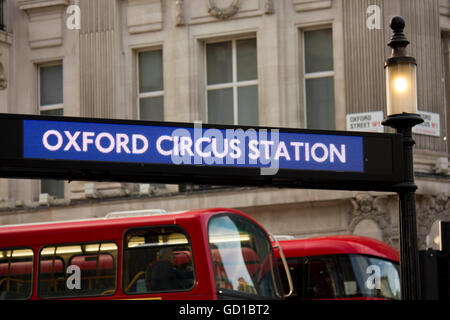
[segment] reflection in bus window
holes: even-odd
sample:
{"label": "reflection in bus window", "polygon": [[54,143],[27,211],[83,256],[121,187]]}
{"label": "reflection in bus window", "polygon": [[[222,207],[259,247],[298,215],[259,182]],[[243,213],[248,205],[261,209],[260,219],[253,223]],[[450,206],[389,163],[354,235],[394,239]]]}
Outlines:
{"label": "reflection in bus window", "polygon": [[195,281],[191,245],[185,233],[179,227],[162,227],[128,231],[126,238],[126,245],[124,255],[124,268],[123,291],[129,294],[138,294],[156,292],[190,290],[194,285]]}
{"label": "reflection in bus window", "polygon": [[209,221],[208,231],[213,269],[217,288],[223,292],[232,293],[232,291],[236,291],[240,293],[276,298],[280,298],[280,285],[274,257],[272,253],[271,244],[262,230],[254,224],[238,216],[221,215],[213,218]]}
{"label": "reflection in bus window", "polygon": [[32,291],[33,258],[33,251],[30,249],[2,249],[0,252],[0,300],[19,300],[31,297]]}
{"label": "reflection in bus window", "polygon": [[[345,297],[359,296],[379,298],[400,299],[400,279],[398,266],[387,260],[369,256],[353,254],[351,255],[342,255],[338,256],[342,271],[343,293]],[[372,270],[378,270],[375,272]]]}
{"label": "reflection in bus window", "polygon": [[40,255],[38,283],[38,295],[43,298],[61,298],[68,297],[101,296],[110,295],[114,293],[116,288],[117,268],[116,269],[118,249],[116,243],[91,243],[87,244],[75,244],[46,247],[41,250]]}

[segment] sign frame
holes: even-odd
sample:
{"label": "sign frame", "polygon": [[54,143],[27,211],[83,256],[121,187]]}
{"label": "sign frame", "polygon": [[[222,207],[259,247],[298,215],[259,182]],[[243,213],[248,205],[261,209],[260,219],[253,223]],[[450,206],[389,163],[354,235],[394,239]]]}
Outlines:
{"label": "sign frame", "polygon": [[277,130],[284,133],[315,134],[339,136],[357,136],[363,138],[363,151],[364,173],[352,172],[281,169],[274,175],[261,175],[260,168],[195,165],[178,165],[92,161],[41,159],[23,159],[23,120],[34,120],[131,125],[164,127],[195,128],[195,123],[167,122],[68,117],[10,114],[0,114],[0,148],[4,151],[0,152],[0,176],[4,178],[14,178],[95,181],[108,181],[142,183],[156,183],[179,184],[186,183],[237,186],[260,186],[293,188],[375,191],[396,191],[398,186],[403,181],[402,164],[402,136],[398,134],[337,131],[266,127],[237,126],[202,124],[205,129]]}

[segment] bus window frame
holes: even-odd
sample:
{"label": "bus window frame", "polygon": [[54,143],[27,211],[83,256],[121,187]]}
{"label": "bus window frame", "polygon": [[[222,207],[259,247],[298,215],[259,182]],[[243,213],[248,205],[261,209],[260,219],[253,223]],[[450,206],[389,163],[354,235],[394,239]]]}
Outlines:
{"label": "bus window frame", "polygon": [[[263,300],[282,300],[283,292],[283,285],[281,281],[281,277],[278,268],[278,264],[269,234],[260,226],[252,220],[235,213],[231,212],[224,212],[210,216],[207,222],[206,235],[210,261],[211,261],[211,270],[213,277],[214,281],[213,283],[220,301],[222,295],[224,300],[230,298],[233,299]],[[278,292],[276,297],[268,297],[257,294],[253,294],[240,291],[223,288],[218,288],[216,284],[216,276],[214,270],[213,263],[213,259],[210,242],[210,224],[213,219],[221,217],[221,216],[236,217],[239,219],[242,219],[250,223],[259,230],[266,236],[272,257],[271,262],[271,272],[272,282],[274,277],[276,282],[278,278],[278,283],[276,288],[275,288]],[[275,269],[278,274],[278,276],[274,275]]]}
{"label": "bus window frame", "polygon": [[[304,300],[305,288],[304,279],[305,265],[306,259],[302,255],[298,257],[291,257],[285,258],[288,264],[292,279],[294,288],[293,287],[293,292],[290,296],[285,299],[290,300]],[[299,278],[297,273],[292,272],[291,268],[291,264],[297,264],[301,266],[301,270],[302,276],[299,280]],[[283,264],[280,257],[277,261],[279,267]],[[283,291],[284,289],[284,276],[281,280],[282,281]],[[293,296],[295,292],[296,296]],[[295,279],[297,281],[294,281],[294,277]],[[297,290],[300,289],[300,291]],[[300,280],[300,284],[299,281]]]}
{"label": "bus window frame", "polygon": [[[53,300],[76,299],[94,298],[109,297],[114,295],[117,293],[119,285],[119,269],[120,247],[115,240],[98,240],[100,241],[76,242],[62,243],[52,244],[48,244],[42,245],[39,249],[38,255],[38,259],[36,289],[36,294],[39,299],[46,300]],[[58,247],[82,245],[99,244],[100,246],[104,243],[110,244],[111,243],[115,244],[117,253],[116,261],[114,262],[115,274],[114,278],[115,280],[115,287],[113,292],[108,292],[108,294],[74,295],[63,296],[57,297],[59,296],[42,297],[40,293],[40,285],[41,263],[41,253],[45,248],[52,247]],[[66,273],[67,269],[70,264],[66,266],[62,257],[55,254],[54,257],[57,258],[62,259],[63,265],[63,273]],[[70,256],[69,262],[76,256],[80,254]],[[109,291],[113,289],[107,290]]]}
{"label": "bus window frame", "polygon": [[[121,272],[121,289],[124,294],[130,296],[159,294],[186,293],[192,291],[196,288],[198,284],[197,269],[195,265],[195,260],[193,246],[191,238],[189,234],[186,229],[179,225],[175,224],[162,224],[160,225],[154,225],[148,226],[134,227],[126,229],[123,233],[122,261]],[[130,292],[125,290],[125,265],[126,261],[125,256],[125,251],[129,250],[127,244],[127,234],[133,231],[141,231],[155,229],[159,229],[166,228],[174,228],[179,230],[187,239],[190,247],[193,278],[193,283],[190,288],[175,290],[171,290],[143,292]],[[162,246],[166,248],[179,246],[181,245],[170,245]],[[144,249],[144,247],[140,249]]]}
{"label": "bus window frame", "polygon": [[325,298],[327,299],[336,300],[358,298],[376,298],[396,301],[397,299],[386,297],[375,297],[362,295],[353,296],[345,295],[342,281],[342,271],[343,267],[340,258],[343,256],[361,256],[380,260],[391,263],[398,270],[399,262],[375,255],[356,253],[340,253],[338,254],[332,254],[316,255],[292,257],[286,258],[289,265],[293,263],[300,264],[302,265],[302,275],[300,283],[297,280],[297,284],[301,284],[301,288],[297,287],[297,295],[294,300],[317,300],[317,298],[310,298],[306,293],[307,282],[309,278],[309,273],[308,264],[310,260],[316,260],[325,258],[332,259],[336,264],[337,268],[330,273],[332,277],[333,286],[336,290],[337,295],[334,297]]}
{"label": "bus window frame", "polygon": [[29,300],[33,297],[34,291],[35,270],[36,254],[33,248],[31,247],[3,247],[5,248],[0,248],[0,251],[3,251],[12,250],[12,252],[16,250],[31,250],[32,254],[32,258],[31,262],[32,266],[31,273],[31,277],[30,282],[31,280],[30,289],[31,287],[30,293],[27,297],[19,299],[9,300],[11,299],[7,299],[4,301],[14,301],[14,300],[18,301],[22,301]]}

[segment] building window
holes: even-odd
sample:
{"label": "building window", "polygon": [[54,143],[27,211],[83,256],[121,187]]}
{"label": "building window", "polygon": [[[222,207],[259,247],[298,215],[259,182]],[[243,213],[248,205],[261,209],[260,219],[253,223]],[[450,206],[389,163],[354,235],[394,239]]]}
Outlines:
{"label": "building window", "polygon": [[333,52],[332,33],[332,29],[320,29],[320,30],[303,31],[304,41],[304,67],[306,116],[307,122],[307,128],[314,129],[322,129],[335,130],[334,84]]}
{"label": "building window", "polygon": [[257,60],[257,42],[255,38],[220,42],[206,43],[207,108],[208,122],[218,124],[244,125],[253,126],[258,125],[258,119],[259,115],[258,108],[258,83]]}
{"label": "building window", "polygon": [[152,50],[138,53],[138,103],[138,119],[156,121],[164,121],[164,95],[163,72],[163,59],[162,50]]}
{"label": "building window", "polygon": [[5,18],[4,14],[5,10],[5,2],[4,0],[0,0],[0,30],[6,31]]}
{"label": "building window", "polygon": [[[52,116],[63,116],[63,69],[62,64],[52,64],[50,65],[43,65],[39,67],[39,111],[41,115]],[[64,198],[64,181],[50,180],[41,180],[41,186],[40,194],[48,194],[56,198]]]}

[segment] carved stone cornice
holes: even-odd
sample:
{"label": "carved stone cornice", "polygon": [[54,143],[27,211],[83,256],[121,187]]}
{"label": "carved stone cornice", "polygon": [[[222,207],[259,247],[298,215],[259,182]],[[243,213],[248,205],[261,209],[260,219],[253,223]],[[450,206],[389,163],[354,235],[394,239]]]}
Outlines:
{"label": "carved stone cornice", "polygon": [[130,34],[137,34],[157,31],[161,31],[163,27],[163,5],[162,0],[149,0],[145,1],[139,0],[127,0],[126,12],[127,14],[127,24],[128,30]]}
{"label": "carved stone cornice", "polygon": [[228,19],[233,16],[239,11],[240,7],[240,0],[231,0],[231,2],[229,6],[224,8],[219,8],[216,4],[214,0],[208,0],[208,13],[212,16],[216,17],[216,18],[224,20]]}
{"label": "carved stone cornice", "polygon": [[369,194],[357,194],[351,201],[353,208],[348,226],[349,233],[353,233],[357,225],[364,220],[372,220],[379,226],[382,233],[383,241],[393,246],[393,237],[394,239],[393,228],[389,214],[388,205],[389,198],[386,196],[375,197]]}
{"label": "carved stone cornice", "polygon": [[274,5],[273,0],[265,0],[264,3],[264,13],[267,14],[273,14],[275,12],[274,7]]}
{"label": "carved stone cornice", "polygon": [[184,9],[184,0],[176,0],[175,4],[175,8],[176,12],[175,11],[176,22],[176,26],[181,26],[185,24]]}
{"label": "carved stone cornice", "polygon": [[69,0],[18,0],[20,10],[25,11],[29,17],[28,28],[29,45],[33,49],[50,47],[62,45],[63,41],[64,16],[65,12],[64,10],[69,4]]}

